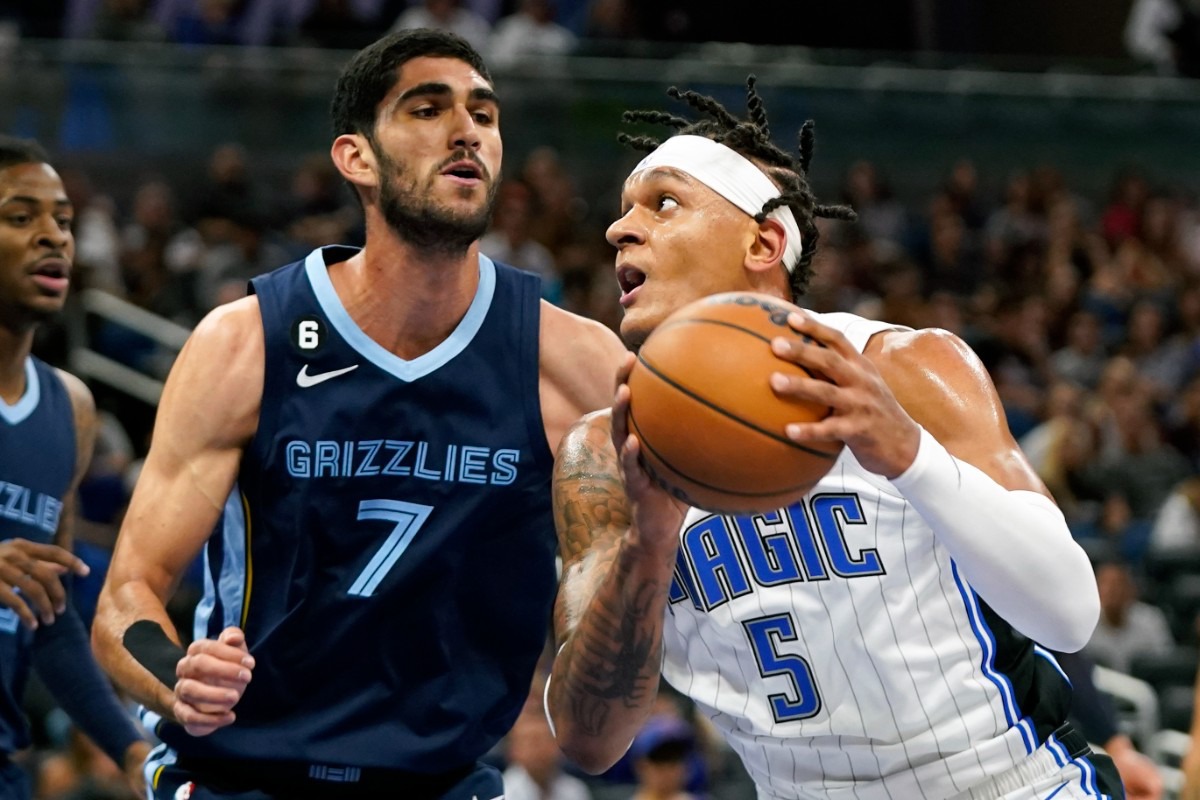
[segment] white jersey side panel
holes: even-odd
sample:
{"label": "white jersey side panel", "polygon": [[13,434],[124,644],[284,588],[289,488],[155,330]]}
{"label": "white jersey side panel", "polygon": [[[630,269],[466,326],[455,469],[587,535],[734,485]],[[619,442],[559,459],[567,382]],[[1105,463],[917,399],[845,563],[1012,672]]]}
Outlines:
{"label": "white jersey side panel", "polygon": [[[719,517],[692,508],[681,530],[681,552],[666,618],[664,675],[672,685],[695,700],[741,756],[765,798],[946,798],[1024,759],[1037,745],[1030,721],[1021,718],[1010,681],[993,666],[997,645],[982,617],[978,601],[922,518],[884,478],[866,472],[847,449],[802,502],[760,517]],[[847,314],[830,314],[821,320],[845,332],[860,351],[871,334],[891,327]]]}

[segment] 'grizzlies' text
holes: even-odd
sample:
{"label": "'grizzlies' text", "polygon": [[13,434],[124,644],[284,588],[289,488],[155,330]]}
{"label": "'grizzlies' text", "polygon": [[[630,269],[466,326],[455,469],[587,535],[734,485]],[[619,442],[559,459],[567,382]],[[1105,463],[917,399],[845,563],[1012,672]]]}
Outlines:
{"label": "'grizzlies' text", "polygon": [[428,442],[382,439],[357,441],[320,440],[313,442],[293,440],[284,445],[287,473],[296,478],[395,476],[437,481],[508,486],[516,481],[521,453],[516,449],[494,449],[487,447],[452,444],[434,448]]}
{"label": "'grizzlies' text", "polygon": [[16,484],[0,481],[0,517],[35,527],[47,533],[54,533],[57,529],[63,504],[61,500]]}

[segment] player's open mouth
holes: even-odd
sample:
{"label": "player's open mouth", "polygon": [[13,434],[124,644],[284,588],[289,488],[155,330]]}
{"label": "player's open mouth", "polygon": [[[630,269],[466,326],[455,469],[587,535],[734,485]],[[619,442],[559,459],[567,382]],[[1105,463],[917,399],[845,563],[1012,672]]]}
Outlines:
{"label": "player's open mouth", "polygon": [[35,283],[45,291],[54,294],[64,293],[69,285],[70,265],[65,259],[55,258],[47,258],[37,263],[31,273]]}
{"label": "player's open mouth", "polygon": [[633,304],[638,288],[645,283],[646,275],[642,270],[632,266],[622,266],[617,268],[617,278],[621,293],[619,302],[622,307],[627,307]]}
{"label": "player's open mouth", "polygon": [[617,279],[622,293],[626,294],[634,290],[645,282],[645,273],[636,267],[628,266],[624,266],[617,269]]}
{"label": "player's open mouth", "polygon": [[461,160],[453,163],[442,170],[441,174],[447,176],[465,180],[479,180],[483,178],[483,170],[476,164],[468,160]]}

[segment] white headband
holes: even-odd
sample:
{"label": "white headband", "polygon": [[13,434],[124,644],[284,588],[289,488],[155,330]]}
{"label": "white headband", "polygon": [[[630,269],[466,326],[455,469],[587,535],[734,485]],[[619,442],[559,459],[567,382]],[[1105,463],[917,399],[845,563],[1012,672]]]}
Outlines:
{"label": "white headband", "polygon": [[[779,197],[781,193],[763,171],[752,162],[732,149],[709,138],[693,135],[678,135],[669,138],[643,159],[634,169],[631,175],[653,167],[671,167],[684,171],[753,217],[759,214],[767,201]],[[781,205],[766,215],[782,224],[786,236],[783,263],[789,273],[793,271],[802,253],[801,235],[791,208]]]}

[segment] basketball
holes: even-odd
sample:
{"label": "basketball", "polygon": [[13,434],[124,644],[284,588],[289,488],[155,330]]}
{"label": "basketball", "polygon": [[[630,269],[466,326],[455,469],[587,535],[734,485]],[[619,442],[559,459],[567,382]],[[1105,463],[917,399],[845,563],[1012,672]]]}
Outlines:
{"label": "basketball", "polygon": [[796,443],[785,436],[785,424],[823,419],[829,408],[778,397],[768,383],[773,371],[821,377],[774,355],[769,342],[778,335],[797,335],[785,322],[789,313],[799,308],[778,298],[746,291],[712,295],[679,309],[660,324],[643,344],[630,377],[629,431],[640,439],[642,461],[649,474],[676,497],[706,511],[728,513],[762,513],[796,503],[831,467],[842,449],[842,442]]}

